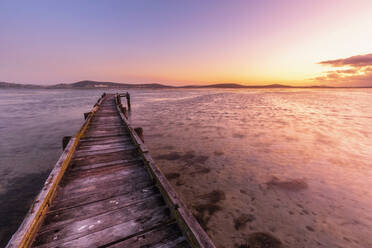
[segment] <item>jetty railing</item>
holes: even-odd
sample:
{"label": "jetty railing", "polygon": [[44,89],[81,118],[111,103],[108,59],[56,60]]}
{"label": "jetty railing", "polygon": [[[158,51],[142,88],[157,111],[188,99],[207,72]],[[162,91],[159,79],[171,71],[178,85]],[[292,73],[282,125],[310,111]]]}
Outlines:
{"label": "jetty railing", "polygon": [[91,121],[94,114],[98,109],[106,94],[104,92],[94,106],[93,110],[88,115],[84,123],[81,128],[74,137],[70,139],[64,150],[52,171],[48,177],[42,189],[34,201],[25,218],[16,232],[12,237],[8,243],[7,248],[20,247],[25,248],[30,247],[38,230],[44,219],[48,209],[52,202],[56,193],[58,184],[59,184],[64,174],[67,169],[73,155],[79,142]]}
{"label": "jetty railing", "polygon": [[[129,93],[115,95],[115,107],[123,123],[133,140],[149,174],[151,179],[155,184],[159,190],[183,234],[187,239],[191,247],[206,248],[215,248],[213,243],[172,187],[166,178],[151,157],[147,148],[144,143],[143,132],[142,128],[133,128],[128,118],[128,111],[130,110],[130,98]],[[91,123],[93,118],[106,96],[105,92],[94,106],[91,112],[84,114],[85,118],[84,124],[74,137],[70,138],[64,138],[64,142],[66,146],[63,152],[46,181],[41,191],[36,198],[30,209],[18,230],[12,237],[6,248],[22,247],[23,248],[30,247],[36,236],[37,232],[42,224],[56,194],[58,186],[67,170],[69,165],[81,139]],[[126,97],[128,110],[121,104],[121,97]]]}
{"label": "jetty railing", "polygon": [[[116,94],[116,102],[119,106],[120,110],[125,116],[127,118],[129,118],[129,114],[131,110],[130,94],[127,91],[126,93]],[[127,101],[127,107],[123,106],[121,99],[123,97],[125,97]]]}
{"label": "jetty railing", "polygon": [[[216,248],[212,241],[188,209],[159,168],[155,163],[149,153],[149,151],[143,141],[143,132],[142,128],[133,128],[127,117],[122,110],[123,108],[120,98],[123,96],[130,96],[126,93],[124,94],[116,94],[116,103],[118,111],[123,122],[128,129],[130,134],[139,150],[149,174],[151,178],[159,189],[167,204],[172,214],[175,218],[182,232],[188,240],[191,247],[204,248]],[[127,100],[131,98],[127,98]]]}

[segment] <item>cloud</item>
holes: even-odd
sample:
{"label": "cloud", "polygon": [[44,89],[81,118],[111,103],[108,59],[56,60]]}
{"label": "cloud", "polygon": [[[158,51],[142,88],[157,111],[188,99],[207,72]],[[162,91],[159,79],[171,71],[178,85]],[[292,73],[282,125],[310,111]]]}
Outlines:
{"label": "cloud", "polygon": [[331,67],[345,67],[337,70],[329,70],[324,72],[323,75],[313,78],[311,80],[318,83],[331,85],[344,86],[368,86],[372,87],[372,53],[364,55],[358,55],[346,58],[339,59],[333,60],[322,61],[318,63],[324,66]]}
{"label": "cloud", "polygon": [[356,69],[347,69],[343,70],[336,70],[337,73],[352,74],[354,74],[358,72],[360,70]]}
{"label": "cloud", "polygon": [[319,64],[327,66],[336,67],[345,67],[343,66],[357,67],[372,66],[372,53],[364,55],[358,55],[342,59],[331,60],[323,61],[319,62]]}

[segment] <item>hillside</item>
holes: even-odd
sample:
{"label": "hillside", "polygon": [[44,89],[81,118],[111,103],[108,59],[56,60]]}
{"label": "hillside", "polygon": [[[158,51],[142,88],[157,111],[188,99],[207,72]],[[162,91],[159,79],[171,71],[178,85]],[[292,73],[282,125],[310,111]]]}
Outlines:
{"label": "hillside", "polygon": [[23,84],[3,82],[0,82],[0,88],[6,88],[27,89],[83,89],[106,88],[147,88],[154,89],[169,88],[173,88],[172,86],[168,86],[160,84],[127,84],[111,82],[101,82],[95,81],[86,80],[68,84],[63,83],[54,85],[45,86],[39,85]]}
{"label": "hillside", "polygon": [[21,88],[26,89],[32,89],[43,88],[42,86],[29,84],[22,84],[12,83],[4,82],[0,82],[0,89],[3,88],[14,88],[23,89]]}
{"label": "hillside", "polygon": [[336,87],[324,85],[316,86],[292,86],[279,84],[261,85],[245,85],[233,83],[202,85],[175,86],[171,86],[160,84],[153,83],[147,84],[133,84],[125,83],[107,82],[103,82],[88,80],[85,80],[77,82],[68,84],[63,83],[54,85],[42,86],[43,85],[22,84],[16,83],[0,82],[0,89],[10,88],[21,89],[86,89],[109,88],[138,89],[159,89],[182,88],[193,88],[197,89],[204,88],[224,88],[228,89],[251,88],[371,88],[369,87]]}
{"label": "hillside", "polygon": [[168,86],[160,84],[127,84],[123,83],[107,82],[100,82],[96,81],[84,80],[85,81],[81,81],[69,84],[59,84],[47,87],[50,88],[74,88],[81,89],[100,88],[169,88],[172,86]]}

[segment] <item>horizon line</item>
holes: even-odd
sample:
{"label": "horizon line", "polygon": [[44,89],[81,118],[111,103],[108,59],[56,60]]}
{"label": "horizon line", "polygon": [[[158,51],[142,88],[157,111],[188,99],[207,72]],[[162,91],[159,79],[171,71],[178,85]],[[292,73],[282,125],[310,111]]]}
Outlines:
{"label": "horizon line", "polygon": [[[190,85],[171,85],[160,83],[151,83],[153,82],[145,83],[134,83],[128,82],[124,83],[120,82],[105,81],[85,80],[75,81],[77,82],[67,83],[60,83],[47,85],[43,85],[30,83],[18,83],[12,82],[0,81],[0,83],[3,83],[12,85],[41,87],[44,88],[54,87],[60,85],[64,85],[68,86],[83,82],[88,83],[106,83],[127,85],[129,84],[134,86],[137,85],[156,85],[173,88],[187,88],[185,87],[194,88],[209,88],[207,87],[214,88],[215,85],[217,88],[271,88],[269,87],[276,88],[372,88],[372,86],[341,86],[319,85],[301,85],[303,86],[295,85],[291,85],[279,83],[259,84],[249,84],[249,85],[241,83],[209,83],[198,85],[188,84]],[[107,86],[102,87],[94,87],[97,88],[110,88]],[[84,88],[83,86],[79,88]]]}

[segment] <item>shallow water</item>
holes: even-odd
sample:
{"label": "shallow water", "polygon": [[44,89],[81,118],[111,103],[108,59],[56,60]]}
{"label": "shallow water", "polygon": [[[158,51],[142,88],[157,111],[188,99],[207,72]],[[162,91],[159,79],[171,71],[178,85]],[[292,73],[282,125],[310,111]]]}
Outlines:
{"label": "shallow water", "polygon": [[[131,119],[133,124],[144,128],[145,140],[153,157],[197,218],[215,242],[218,247],[231,247],[266,243],[278,248],[281,244],[285,247],[372,247],[372,198],[369,190],[372,186],[372,108],[372,90],[318,90],[276,90],[130,90],[133,108]],[[0,94],[0,177],[0,234],[4,243],[20,222],[25,211],[61,152],[61,137],[75,133],[83,121],[82,113],[89,111],[102,92],[98,90],[45,90],[31,91],[2,90]]]}

